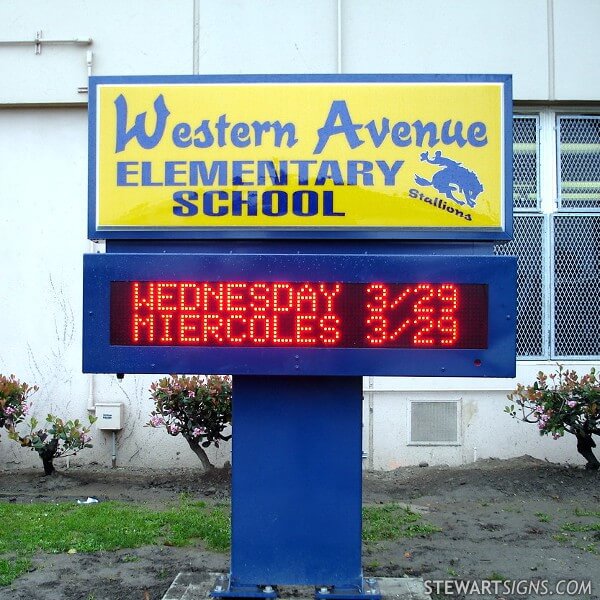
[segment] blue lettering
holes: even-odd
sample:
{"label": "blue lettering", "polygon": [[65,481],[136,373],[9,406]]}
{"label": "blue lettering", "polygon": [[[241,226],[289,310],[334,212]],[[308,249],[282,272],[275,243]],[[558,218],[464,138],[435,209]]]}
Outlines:
{"label": "blue lettering", "polygon": [[395,124],[392,129],[391,136],[392,141],[396,146],[401,147],[405,147],[409,146],[412,142],[411,137],[411,128],[409,123],[400,121]]}
{"label": "blue lettering", "polygon": [[437,136],[437,127],[433,122],[429,122],[424,124],[419,119],[412,124],[415,129],[416,137],[416,145],[422,147],[425,136],[428,135],[429,139],[428,146],[432,147],[439,143],[439,139]]}
{"label": "blue lettering", "polygon": [[384,161],[375,161],[384,176],[384,181],[386,186],[395,186],[395,178],[397,173],[402,166],[405,161],[396,161],[390,166]]}
{"label": "blue lettering", "polygon": [[265,122],[253,121],[251,125],[254,130],[255,138],[255,145],[260,146],[262,143],[262,134],[267,132],[273,129],[275,134],[274,145],[279,148],[283,142],[284,136],[287,136],[287,146],[290,147],[294,146],[298,141],[295,135],[295,127],[293,123],[287,123],[283,125],[279,120],[273,122]]}
{"label": "blue lettering", "polygon": [[257,185],[266,185],[267,173],[270,179],[270,184],[275,185],[287,185],[288,180],[287,165],[287,161],[279,161],[279,173],[273,161],[263,161],[259,160],[257,163],[257,177],[256,179]]}
{"label": "blue lettering", "polygon": [[[312,190],[302,190],[294,192],[292,198],[293,210],[294,216],[313,216],[319,213],[319,196],[317,192]],[[307,200],[306,205],[306,208],[304,200],[305,196]]]}
{"label": "blue lettering", "polygon": [[133,166],[138,166],[138,162],[117,162],[117,186],[136,186],[140,184],[128,181],[129,176],[138,175],[140,171],[129,168]]}
{"label": "blue lettering", "polygon": [[248,124],[241,122],[234,125],[231,130],[231,139],[234,146],[239,147],[246,147],[250,145],[250,141],[249,136],[250,128]]}
{"label": "blue lettering", "polygon": [[385,139],[389,132],[389,118],[382,118],[382,125],[381,130],[382,131],[378,132],[374,121],[370,121],[365,127],[369,132],[372,139],[375,147],[379,148]]}
{"label": "blue lettering", "polygon": [[245,165],[253,165],[253,161],[232,161],[232,181],[233,185],[251,185],[255,182],[251,181],[244,181],[244,175],[251,175],[254,173],[252,169],[245,168]]}
{"label": "blue lettering", "polygon": [[467,134],[467,138],[470,144],[475,147],[480,147],[484,146],[488,143],[486,125],[481,122],[474,122],[469,126]]}
{"label": "blue lettering", "polygon": [[[262,211],[264,215],[277,217],[286,215],[288,210],[287,203],[287,194],[285,191],[277,190],[271,190],[263,193],[262,197],[263,205]],[[277,208],[273,209],[273,198],[275,197],[277,204]]]}
{"label": "blue lettering", "polygon": [[226,114],[222,114],[218,119],[215,126],[217,130],[218,142],[219,147],[222,147],[226,145],[226,131],[228,127],[232,124],[226,120]]}
{"label": "blue lettering", "polygon": [[[365,143],[358,137],[356,131],[362,128],[361,124],[355,125],[352,120],[345,101],[341,100],[337,100],[332,102],[328,115],[323,127],[319,128],[318,133],[319,138],[313,154],[320,154],[323,150],[328,142],[330,137],[341,134],[345,136],[348,144],[351,150]],[[335,125],[339,118],[340,124]]]}
{"label": "blue lettering", "polygon": [[232,196],[232,210],[231,212],[232,216],[257,216],[257,211],[258,199],[256,191],[233,191]]}
{"label": "blue lettering", "polygon": [[358,185],[358,176],[362,175],[362,186],[373,186],[373,176],[371,172],[373,168],[373,162],[367,161],[349,160],[347,164],[347,185]]}
{"label": "blue lettering", "polygon": [[178,147],[183,148],[191,146],[192,142],[191,137],[191,128],[189,124],[185,123],[178,123],[174,128],[172,134],[172,139],[174,144]]}
{"label": "blue lettering", "polygon": [[215,180],[218,180],[218,185],[223,186],[227,184],[227,161],[215,161],[211,163],[210,172],[207,169],[206,161],[190,161],[189,166],[189,172],[190,185],[194,186],[198,186],[200,180],[203,187],[211,186],[215,184]]}
{"label": "blue lettering", "polygon": [[443,122],[441,135],[442,141],[445,145],[449,145],[455,143],[461,148],[467,143],[462,134],[463,122],[459,121],[454,124],[454,134],[450,135],[450,127],[452,123],[451,119]]}
{"label": "blue lettering", "polygon": [[176,175],[186,175],[186,170],[177,170],[176,166],[187,164],[183,161],[165,161],[165,186],[182,186],[187,184],[186,180],[180,181],[176,180]]}
{"label": "blue lettering", "polygon": [[227,200],[228,196],[227,192],[222,190],[214,190],[210,191],[203,192],[203,213],[207,216],[224,216],[227,214],[228,210],[226,206],[221,205],[215,208],[214,201],[215,197],[219,200]]}
{"label": "blue lettering", "polygon": [[130,140],[135,138],[140,146],[145,149],[151,149],[157,146],[161,140],[165,130],[167,118],[170,113],[165,104],[164,98],[162,94],[157,97],[154,103],[154,108],[156,116],[156,124],[153,134],[146,134],[146,112],[141,113],[136,116],[133,126],[127,131],[128,111],[127,101],[121,93],[114,101],[116,108],[116,153],[123,151]]}
{"label": "blue lettering", "polygon": [[194,139],[194,146],[200,148],[206,148],[212,146],[214,142],[214,137],[210,129],[208,120],[203,120],[199,126],[194,130],[194,135],[197,136],[202,135],[203,139],[196,137]]}
{"label": "blue lettering", "polygon": [[198,200],[198,194],[193,191],[178,191],[173,194],[173,200],[180,205],[178,206],[174,206],[172,210],[174,215],[183,217],[194,216],[198,213],[198,207],[194,202]]}
{"label": "blue lettering", "polygon": [[162,182],[158,182],[152,181],[152,163],[147,161],[141,162],[142,169],[141,174],[142,172],[142,177],[141,186],[162,186],[163,184]]}
{"label": "blue lettering", "polygon": [[317,160],[291,160],[290,164],[298,166],[298,185],[307,185],[309,176],[309,166],[312,164],[316,164]]}
{"label": "blue lettering", "polygon": [[320,166],[317,176],[315,180],[315,185],[324,185],[327,179],[332,180],[335,185],[343,185],[344,183],[339,165],[337,161],[323,161]]}
{"label": "blue lettering", "polygon": [[323,191],[323,216],[345,216],[345,212],[336,212],[333,205],[334,197],[334,192],[330,190]]}

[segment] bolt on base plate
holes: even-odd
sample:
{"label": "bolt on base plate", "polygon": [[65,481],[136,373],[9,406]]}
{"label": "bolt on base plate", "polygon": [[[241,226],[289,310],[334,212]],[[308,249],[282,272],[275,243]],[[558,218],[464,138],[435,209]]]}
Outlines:
{"label": "bolt on base plate", "polygon": [[231,584],[231,575],[219,574],[216,579],[214,586],[210,592],[210,596],[214,598],[278,598],[277,586],[266,585],[242,584]]}
{"label": "bolt on base plate", "polygon": [[[211,598],[247,598],[270,599],[278,598],[278,587],[274,585],[236,584],[231,584],[231,575],[219,574],[216,579],[213,587],[210,592]],[[362,578],[362,586],[331,586],[323,585],[315,587],[314,600],[381,600],[382,596],[378,582],[373,578]]]}
{"label": "bolt on base plate", "polygon": [[350,586],[346,587],[340,586],[320,586],[315,588],[315,600],[363,600],[368,599],[377,600],[381,600],[382,596],[378,582],[373,578],[362,578],[362,586]]}

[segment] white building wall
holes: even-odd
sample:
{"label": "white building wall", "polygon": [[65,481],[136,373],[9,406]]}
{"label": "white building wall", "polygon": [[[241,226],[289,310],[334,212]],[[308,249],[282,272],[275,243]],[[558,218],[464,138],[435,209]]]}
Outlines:
{"label": "white building wall", "polygon": [[[516,101],[600,101],[597,25],[600,20],[600,4],[594,0],[455,0],[302,0],[146,0],[142,2],[75,0],[4,0],[0,4],[0,42],[30,40],[29,45],[0,44],[0,273],[0,371],[41,387],[34,398],[36,415],[43,417],[49,410],[69,418],[83,418],[96,401],[125,402],[125,428],[118,436],[118,464],[165,467],[197,464],[184,441],[143,427],[151,407],[147,389],[152,377],[128,376],[121,383],[112,376],[88,376],[81,374],[81,341],[82,253],[102,250],[86,241],[87,189],[87,75],[129,75],[201,73],[513,73]],[[512,421],[503,411],[506,394],[518,381],[531,382],[539,368],[549,370],[550,364],[519,363],[517,379],[500,381],[392,378],[365,379],[364,442],[367,466],[385,469],[418,462],[459,463],[487,456],[508,457],[527,453],[553,460],[579,461],[572,440],[554,441],[539,437],[534,427]],[[459,446],[408,446],[408,403],[417,400],[461,400],[461,424]],[[0,467],[37,463],[37,459],[1,437]],[[94,448],[76,460],[110,463],[111,435],[96,431]],[[219,464],[230,458],[227,444],[213,455]],[[91,42],[53,45],[42,40],[91,40]],[[33,41],[38,31],[43,32],[39,55]],[[580,372],[591,365],[578,364]]]}
{"label": "white building wall", "polygon": [[[78,92],[78,88],[87,86],[88,66],[88,51],[92,52],[91,69],[94,75],[107,74],[130,75],[139,74],[183,74],[192,72],[194,61],[194,19],[193,0],[145,0],[141,2],[123,2],[119,0],[58,0],[52,3],[45,0],[3,0],[0,4],[0,41],[32,41],[29,46],[0,45],[0,103],[48,104],[61,103],[87,103],[87,96]],[[50,40],[75,40],[92,39],[91,45],[71,44],[52,44]],[[36,55],[33,41],[39,31],[43,33],[40,53]]]}
{"label": "white building wall", "polygon": [[545,99],[548,91],[548,37],[546,0],[509,0],[499,1],[461,0],[450,2],[443,0],[427,0],[411,2],[350,0],[342,3],[343,45],[343,72],[355,73],[370,72],[403,73],[509,73],[513,74],[514,96],[521,99]]}
{"label": "white building wall", "polygon": [[205,74],[304,73],[335,73],[337,50],[337,0],[255,0],[251,2],[238,0],[225,3],[212,0],[200,0],[198,4],[199,10],[199,39],[198,43],[199,73]]}
{"label": "white building wall", "polygon": [[600,41],[597,34],[600,21],[600,3],[594,0],[579,0],[575,2],[568,0],[553,0],[553,34],[554,42],[550,58],[553,65],[554,89],[550,89],[549,99],[582,101],[598,101],[600,97],[600,79],[598,75],[599,67],[597,57],[600,51]]}

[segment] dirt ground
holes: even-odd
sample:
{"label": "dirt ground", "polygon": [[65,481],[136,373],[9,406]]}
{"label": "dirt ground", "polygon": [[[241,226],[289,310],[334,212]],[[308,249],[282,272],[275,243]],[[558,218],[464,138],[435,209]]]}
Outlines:
{"label": "dirt ground", "polygon": [[[426,580],[471,579],[550,580],[550,586],[562,579],[592,581],[592,593],[570,597],[600,599],[600,530],[574,533],[568,523],[585,524],[600,523],[600,472],[589,472],[580,467],[553,464],[526,457],[505,461],[491,459],[460,467],[408,467],[389,472],[364,473],[363,496],[365,504],[396,502],[409,505],[442,530],[428,537],[365,545],[363,549],[364,574],[383,577],[420,576]],[[35,557],[33,569],[8,587],[0,588],[0,599],[15,600],[160,600],[179,571],[228,571],[228,556],[207,551],[200,546],[188,548],[149,547],[94,554],[52,555],[40,554]],[[93,496],[100,500],[143,501],[158,505],[178,498],[184,492],[194,498],[210,501],[228,501],[230,493],[230,479],[228,470],[217,470],[204,476],[192,471],[155,473],[115,469],[73,467],[50,478],[40,477],[40,471],[0,473],[0,502],[70,501]],[[533,594],[476,596],[502,599],[539,597]],[[598,517],[582,516],[581,511],[597,512]],[[433,598],[446,598],[442,593]]]}

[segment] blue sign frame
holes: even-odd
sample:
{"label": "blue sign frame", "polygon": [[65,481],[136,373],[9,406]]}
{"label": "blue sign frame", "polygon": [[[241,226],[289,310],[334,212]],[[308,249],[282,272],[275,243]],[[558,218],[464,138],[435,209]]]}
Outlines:
{"label": "blue sign frame", "polygon": [[[237,375],[367,375],[508,377],[515,376],[516,285],[516,259],[512,257],[486,256],[384,255],[349,255],[167,254],[128,254],[112,253],[84,255],[84,270],[83,371],[91,373],[223,373]],[[186,346],[111,346],[109,339],[110,325],[110,281],[150,280],[189,281],[199,277],[206,281],[341,281],[351,283],[379,281],[383,283],[425,281],[433,283],[456,282],[488,285],[488,349],[309,348],[246,348]]]}
{"label": "blue sign frame", "polygon": [[[261,75],[107,76],[91,77],[89,81],[89,133],[88,228],[88,238],[93,240],[106,239],[188,239],[207,239],[220,240],[243,239],[267,239],[394,240],[475,240],[484,241],[511,240],[513,235],[512,213],[512,76],[501,74],[393,74],[301,75]],[[269,228],[235,227],[150,229],[136,228],[99,228],[96,221],[96,195],[97,89],[104,84],[178,84],[255,83],[323,83],[328,82],[367,83],[390,83],[394,82],[415,83],[481,83],[492,82],[501,83],[503,87],[503,111],[504,131],[503,148],[504,180],[504,198],[500,199],[503,212],[503,230],[493,230],[449,228],[425,229],[396,227],[392,228],[360,227],[327,228],[323,227]]]}

